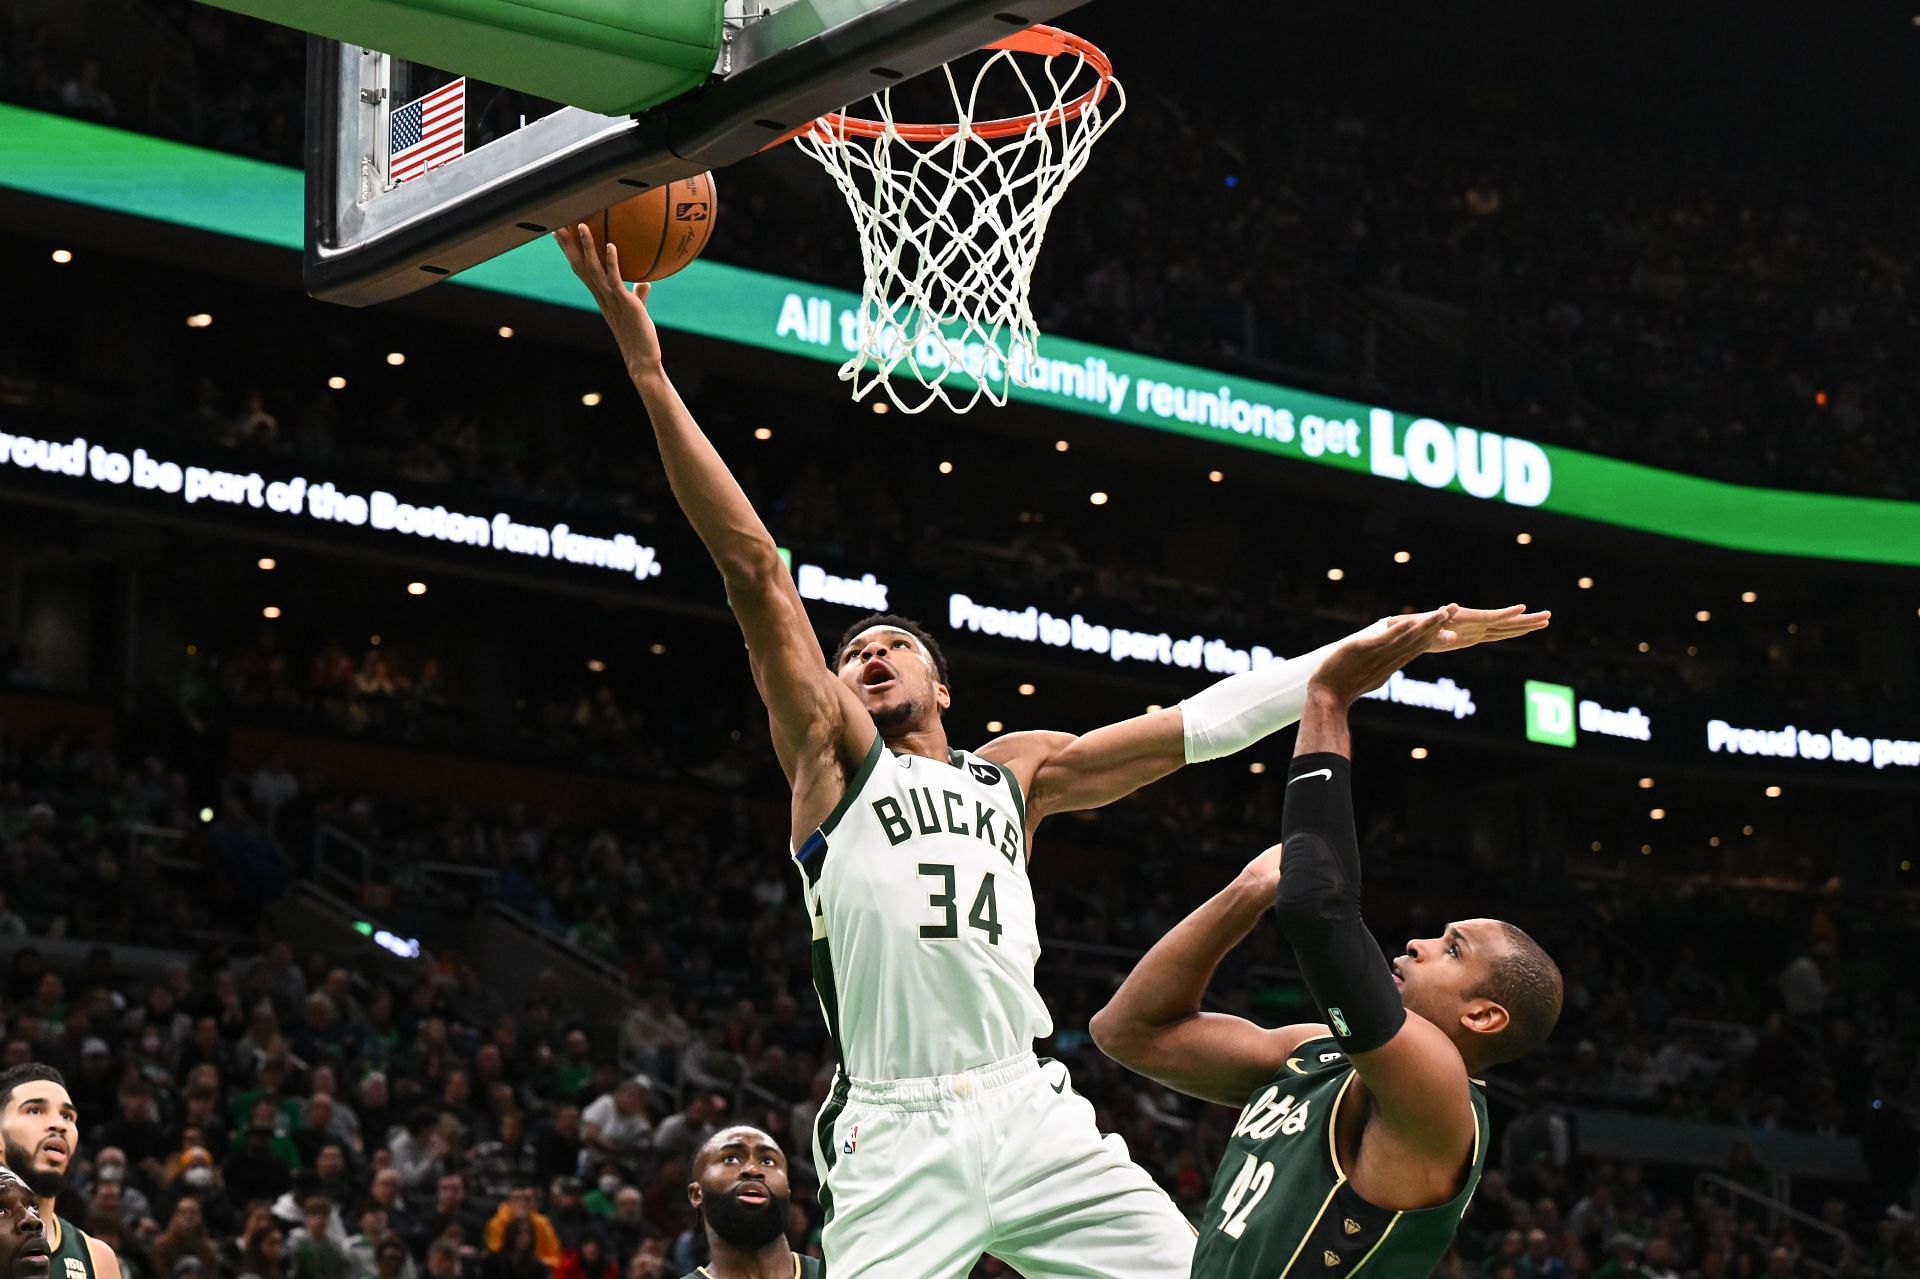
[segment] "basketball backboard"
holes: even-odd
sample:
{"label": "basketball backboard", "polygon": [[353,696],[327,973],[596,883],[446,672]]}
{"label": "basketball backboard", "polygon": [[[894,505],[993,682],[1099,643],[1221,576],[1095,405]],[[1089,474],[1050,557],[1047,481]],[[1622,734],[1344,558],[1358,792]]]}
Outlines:
{"label": "basketball backboard", "polygon": [[[644,110],[610,115],[541,97],[524,88],[540,78],[517,75],[497,59],[461,58],[519,86],[474,80],[474,65],[437,66],[317,35],[309,37],[306,286],[315,297],[352,305],[376,303],[418,290],[654,185],[744,160],[821,115],[974,51],[1003,36],[1077,7],[1084,0],[651,0],[654,4],[724,5],[711,69]],[[214,0],[224,6],[260,13],[267,0]],[[438,122],[443,145],[421,140]],[[594,89],[602,105],[610,92],[603,82]]]}

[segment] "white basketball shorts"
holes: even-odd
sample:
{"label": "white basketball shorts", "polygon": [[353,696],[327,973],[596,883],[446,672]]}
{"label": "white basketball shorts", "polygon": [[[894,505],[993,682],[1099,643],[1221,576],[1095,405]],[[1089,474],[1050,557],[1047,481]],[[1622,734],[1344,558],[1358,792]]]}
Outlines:
{"label": "white basketball shorts", "polygon": [[1122,1137],[1098,1134],[1092,1105],[1072,1091],[1064,1063],[1039,1061],[1030,1053],[961,1074],[883,1082],[840,1078],[815,1122],[814,1147],[825,1217],[823,1248],[831,1279],[963,1279],[983,1253],[992,1254],[1031,1279],[1187,1279],[1194,1250],[1195,1232],[1167,1195],[1130,1159]]}

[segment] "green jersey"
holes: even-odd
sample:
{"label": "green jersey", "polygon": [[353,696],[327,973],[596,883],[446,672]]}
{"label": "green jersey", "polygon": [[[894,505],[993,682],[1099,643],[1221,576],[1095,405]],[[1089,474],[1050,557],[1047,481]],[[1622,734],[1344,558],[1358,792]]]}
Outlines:
{"label": "green jersey", "polygon": [[[793,1257],[795,1279],[825,1279],[826,1271],[823,1263],[819,1259],[795,1253]],[[681,1279],[716,1279],[707,1267],[701,1267],[686,1275]]]}
{"label": "green jersey", "polygon": [[76,1225],[64,1218],[57,1218],[60,1237],[58,1246],[51,1251],[49,1279],[95,1279],[95,1272],[86,1234]]}
{"label": "green jersey", "polygon": [[1488,1126],[1486,1102],[1478,1080],[1471,1089],[1476,1128],[1472,1161],[1464,1186],[1450,1202],[1425,1209],[1394,1212],[1369,1204],[1350,1186],[1335,1143],[1339,1108],[1358,1075],[1336,1040],[1329,1036],[1302,1043],[1280,1074],[1250,1097],[1234,1128],[1202,1221],[1191,1279],[1343,1279],[1364,1273],[1382,1279],[1428,1274],[1444,1255],[1480,1177],[1486,1153]]}

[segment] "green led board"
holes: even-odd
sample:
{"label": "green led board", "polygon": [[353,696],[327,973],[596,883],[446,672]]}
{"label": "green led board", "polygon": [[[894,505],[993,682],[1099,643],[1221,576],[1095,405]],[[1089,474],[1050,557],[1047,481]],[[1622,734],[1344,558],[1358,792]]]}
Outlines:
{"label": "green led board", "polygon": [[[1485,501],[1611,525],[1740,551],[1920,567],[1920,503],[1771,489],[1731,484],[1473,429],[1383,407],[1324,396],[1064,338],[1047,338],[1030,386],[1013,392],[1023,401],[1108,421],[1159,430]],[[299,171],[0,104],[0,186],[297,250],[302,246],[303,186]],[[663,327],[838,364],[851,352],[856,294],[703,260],[654,289],[654,312]],[[540,240],[458,275],[452,283],[579,309],[592,307],[552,244]]]}

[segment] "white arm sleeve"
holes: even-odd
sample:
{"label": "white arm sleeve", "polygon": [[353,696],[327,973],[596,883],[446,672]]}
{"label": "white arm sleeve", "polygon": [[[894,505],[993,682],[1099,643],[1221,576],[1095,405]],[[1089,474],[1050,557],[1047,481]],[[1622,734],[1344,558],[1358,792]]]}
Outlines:
{"label": "white arm sleeve", "polygon": [[[1304,710],[1308,683],[1324,659],[1346,639],[1301,655],[1223,679],[1180,703],[1183,719],[1186,762],[1193,763],[1228,756],[1299,720]],[[1384,620],[1356,633],[1364,635],[1384,629]]]}

